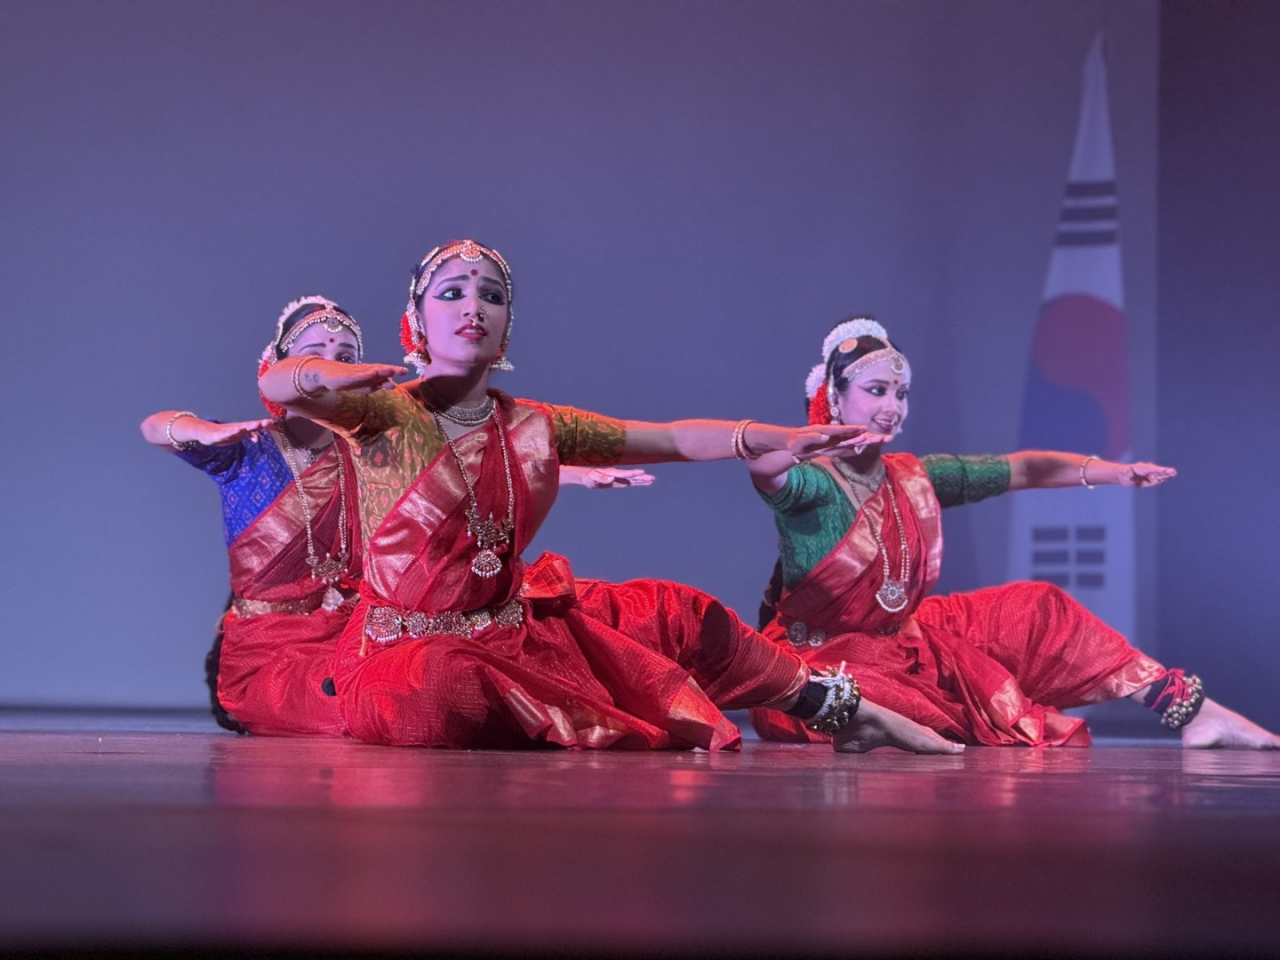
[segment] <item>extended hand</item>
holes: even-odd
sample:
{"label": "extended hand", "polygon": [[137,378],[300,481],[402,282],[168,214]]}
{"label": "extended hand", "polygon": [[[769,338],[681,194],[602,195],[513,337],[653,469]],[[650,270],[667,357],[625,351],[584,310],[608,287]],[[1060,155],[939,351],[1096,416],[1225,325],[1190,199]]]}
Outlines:
{"label": "extended hand", "polygon": [[323,375],[323,385],[333,390],[371,390],[389,386],[395,377],[407,373],[407,368],[398,365],[365,363],[351,364],[332,362],[324,362]]}
{"label": "extended hand", "polygon": [[247,437],[252,437],[259,431],[267,428],[273,422],[269,419],[265,419],[223,423],[216,423],[192,417],[179,417],[172,426],[174,438],[180,441],[194,441],[206,446],[225,445],[234,444]]}
{"label": "extended hand", "polygon": [[581,481],[583,486],[593,489],[616,488],[622,487],[651,485],[656,478],[642,469],[634,468],[630,469],[606,467],[588,469],[584,473]]}
{"label": "extended hand", "polygon": [[851,722],[835,735],[833,745],[836,752],[866,752],[884,745],[922,754],[958,754],[963,752],[964,745],[947,740],[931,729],[889,709],[863,698]]}
{"label": "extended hand", "polygon": [[790,433],[786,448],[797,462],[803,461],[838,450],[851,448],[858,452],[867,445],[885,443],[891,438],[884,434],[868,432],[866,427],[861,425],[830,424],[826,425],[813,425],[794,429]]}
{"label": "extended hand", "polygon": [[1176,469],[1147,462],[1139,462],[1130,464],[1121,464],[1118,476],[1118,484],[1127,487],[1146,487],[1158,485],[1177,475]]}

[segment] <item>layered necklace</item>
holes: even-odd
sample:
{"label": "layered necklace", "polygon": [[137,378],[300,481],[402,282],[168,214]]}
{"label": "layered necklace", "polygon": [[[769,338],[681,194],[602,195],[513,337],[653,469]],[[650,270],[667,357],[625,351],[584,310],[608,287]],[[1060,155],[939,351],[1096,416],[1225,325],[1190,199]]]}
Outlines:
{"label": "layered necklace", "polygon": [[[877,467],[868,476],[857,472],[854,468],[838,458],[831,458],[837,470],[846,480],[855,485],[855,506],[860,510],[864,502],[883,484],[886,489],[899,536],[901,561],[898,579],[893,578],[886,549],[877,524],[869,523],[882,563],[882,583],[875,595],[878,605],[888,613],[900,613],[909,603],[908,583],[910,570],[909,549],[904,527],[892,482],[887,482],[883,461],[877,463]],[[858,486],[866,491],[859,500],[857,490]]]}
{"label": "layered necklace", "polygon": [[283,442],[285,456],[298,491],[303,514],[307,548],[307,563],[311,573],[311,579],[323,582],[327,588],[323,602],[324,609],[335,609],[344,600],[336,587],[348,566],[350,558],[348,543],[345,475],[340,447],[336,440],[332,441],[338,461],[339,519],[339,551],[336,557],[327,552],[321,560],[316,551],[310,504],[302,480],[302,471],[308,467],[318,455],[309,448],[304,448],[310,455],[305,466],[300,467],[298,461],[299,454],[289,437],[286,425],[282,421],[278,431]]}
{"label": "layered necklace", "polygon": [[[493,396],[486,396],[486,401],[475,407],[452,406],[442,410],[432,410],[431,414],[446,442],[462,476],[467,492],[469,505],[466,515],[468,531],[479,549],[469,566],[473,574],[482,578],[492,578],[502,570],[502,560],[497,550],[509,544],[514,528],[514,496],[512,475],[501,416],[493,416],[496,408]],[[442,418],[464,427],[477,427],[492,417],[496,426],[498,444],[502,455],[506,486],[508,508],[506,517],[500,521],[495,520],[493,512],[489,512],[487,520],[482,518],[472,481],[454,442],[445,429]]]}
{"label": "layered necklace", "polygon": [[493,395],[486,394],[482,402],[473,406],[466,406],[458,404],[446,405],[443,399],[424,380],[420,382],[419,388],[424,400],[428,401],[428,408],[454,423],[462,427],[472,428],[482,425],[493,415],[496,405]]}

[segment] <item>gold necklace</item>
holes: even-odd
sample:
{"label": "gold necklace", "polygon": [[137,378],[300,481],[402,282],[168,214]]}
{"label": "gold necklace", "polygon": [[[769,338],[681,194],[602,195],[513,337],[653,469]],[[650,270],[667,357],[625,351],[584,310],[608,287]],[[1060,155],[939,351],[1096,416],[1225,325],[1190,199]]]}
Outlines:
{"label": "gold necklace", "polygon": [[[288,435],[282,423],[279,432],[284,444],[284,453],[300,497],[305,529],[307,548],[307,563],[311,571],[311,580],[321,580],[327,587],[323,604],[326,609],[333,609],[343,600],[335,587],[347,568],[350,559],[347,538],[345,474],[340,447],[334,447],[338,462],[339,515],[339,552],[337,558],[326,552],[323,561],[317,556],[310,505],[302,481],[301,472],[296,459],[297,452]],[[334,599],[336,594],[336,603],[330,604]]]}
{"label": "gold necklace", "polygon": [[841,459],[837,458],[831,458],[833,463],[840,474],[852,484],[865,489],[866,493],[859,496],[855,489],[854,493],[856,505],[860,510],[863,503],[879,488],[885,477],[885,469],[882,461],[878,461],[869,474],[863,474]]}
{"label": "gold necklace", "polygon": [[491,510],[486,521],[482,519],[472,482],[453,440],[444,429],[440,411],[431,410],[431,414],[452,454],[464,481],[469,501],[466,517],[468,532],[476,542],[479,551],[469,566],[474,575],[487,579],[495,576],[502,570],[502,560],[496,551],[510,541],[514,528],[514,499],[512,473],[505,442],[505,436],[501,416],[494,416],[498,440],[502,456],[507,490],[508,509],[506,517],[500,522],[495,520]]}
{"label": "gold necklace", "polygon": [[908,605],[910,597],[907,587],[909,575],[909,561],[908,544],[902,519],[898,506],[892,483],[887,481],[885,485],[899,533],[901,557],[899,578],[894,580],[891,576],[889,561],[886,550],[878,529],[871,523],[872,533],[882,558],[882,573],[883,581],[875,596],[878,604],[886,611],[892,613],[899,613]]}
{"label": "gold necklace", "polygon": [[480,404],[473,406],[465,406],[457,404],[449,405],[444,405],[444,401],[429,387],[423,382],[423,392],[428,394],[442,408],[434,411],[457,425],[474,428],[484,423],[492,416],[495,409],[495,402],[492,395],[487,394]]}
{"label": "gold necklace", "polygon": [[899,535],[901,561],[898,579],[892,577],[886,549],[877,526],[868,521],[882,561],[882,583],[875,595],[877,603],[887,612],[900,613],[909,603],[908,581],[910,566],[907,537],[892,483],[887,482],[883,461],[878,461],[876,466],[869,475],[862,474],[840,459],[832,459],[838,472],[851,483],[863,488],[868,492],[860,499],[854,489],[855,505],[859,510],[865,502],[881,485],[885,486]]}

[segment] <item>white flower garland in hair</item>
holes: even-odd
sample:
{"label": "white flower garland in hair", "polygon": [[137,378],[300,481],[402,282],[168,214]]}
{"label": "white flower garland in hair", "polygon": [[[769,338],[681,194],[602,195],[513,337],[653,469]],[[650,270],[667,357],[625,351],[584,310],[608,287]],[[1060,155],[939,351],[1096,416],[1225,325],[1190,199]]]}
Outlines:
{"label": "white flower garland in hair", "polygon": [[812,399],[817,393],[824,383],[826,370],[826,362],[814,366],[809,373],[806,379],[806,397]]}
{"label": "white flower garland in hair", "polygon": [[822,361],[812,368],[806,378],[806,397],[811,399],[824,384],[827,364],[833,351],[843,342],[863,336],[873,336],[888,343],[887,331],[880,323],[868,317],[856,317],[838,324],[824,339],[822,349]]}
{"label": "white flower garland in hair", "polygon": [[822,352],[822,357],[824,364],[830,358],[831,354],[840,343],[850,339],[854,339],[864,336],[872,336],[888,343],[887,331],[880,323],[868,317],[857,317],[840,324],[829,333],[823,341]]}

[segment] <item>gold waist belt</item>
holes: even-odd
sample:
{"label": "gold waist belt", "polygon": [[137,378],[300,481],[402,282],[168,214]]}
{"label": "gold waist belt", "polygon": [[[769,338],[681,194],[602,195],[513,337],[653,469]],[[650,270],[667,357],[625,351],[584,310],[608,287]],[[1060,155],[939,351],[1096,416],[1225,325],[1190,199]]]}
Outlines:
{"label": "gold waist belt", "polygon": [[312,612],[323,606],[327,609],[335,609],[350,596],[350,592],[345,592],[331,586],[326,590],[297,600],[281,601],[254,600],[237,596],[232,599],[232,609],[238,617],[245,618],[266,614],[304,614]]}
{"label": "gold waist belt", "polygon": [[386,644],[405,636],[417,638],[433,635],[451,635],[469,638],[490,626],[517,626],[523,621],[523,610],[519,602],[513,599],[496,608],[484,608],[474,611],[428,614],[418,611],[403,612],[394,607],[384,606],[371,607],[365,618],[365,635],[376,643]]}

